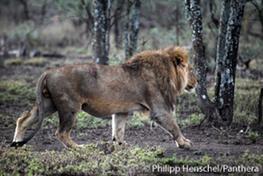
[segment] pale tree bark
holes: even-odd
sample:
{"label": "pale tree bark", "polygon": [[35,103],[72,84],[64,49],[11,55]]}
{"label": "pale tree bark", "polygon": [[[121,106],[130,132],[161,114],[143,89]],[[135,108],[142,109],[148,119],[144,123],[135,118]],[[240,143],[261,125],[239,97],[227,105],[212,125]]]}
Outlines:
{"label": "pale tree bark", "polygon": [[[216,81],[218,89],[216,93],[216,98],[219,104],[218,108],[223,121],[228,125],[232,124],[233,116],[234,93],[235,85],[235,75],[237,62],[239,42],[239,38],[240,34],[242,21],[246,0],[231,0],[230,5],[230,12],[228,21],[227,26],[225,38],[224,55],[219,54],[218,60],[217,79],[221,79]],[[222,51],[217,51],[220,52]]]}
{"label": "pale tree bark", "polygon": [[126,59],[130,58],[136,50],[137,48],[137,43],[139,31],[139,26],[140,8],[141,4],[140,0],[133,0],[133,2],[128,3],[127,12],[127,19],[125,29],[125,55]]}
{"label": "pale tree bark", "polygon": [[108,64],[109,44],[109,34],[110,28],[109,30],[110,22],[110,16],[111,0],[94,0],[94,30],[95,38],[93,48],[94,46],[94,54],[96,63],[105,65]]}
{"label": "pale tree bark", "polygon": [[198,97],[198,104],[201,110],[205,115],[205,116],[208,121],[212,121],[213,119],[218,117],[219,114],[215,105],[210,99],[208,95],[206,87],[207,61],[205,55],[205,48],[203,43],[202,32],[203,34],[202,23],[202,17],[200,5],[200,0],[185,0],[185,7],[187,12],[187,16],[192,29],[192,34],[193,54],[194,66],[198,82],[198,84],[196,88],[196,92]]}

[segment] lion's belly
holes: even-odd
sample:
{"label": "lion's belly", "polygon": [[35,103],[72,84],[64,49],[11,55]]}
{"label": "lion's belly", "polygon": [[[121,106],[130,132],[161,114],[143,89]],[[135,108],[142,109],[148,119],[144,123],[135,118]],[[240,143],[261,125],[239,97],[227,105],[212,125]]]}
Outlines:
{"label": "lion's belly", "polygon": [[95,100],[87,102],[82,105],[82,109],[86,112],[94,116],[99,117],[108,117],[112,115],[112,114],[121,113],[131,113],[131,112],[143,110],[143,108],[141,105],[131,102],[125,102],[117,101],[119,102],[109,101],[101,101],[98,99]]}

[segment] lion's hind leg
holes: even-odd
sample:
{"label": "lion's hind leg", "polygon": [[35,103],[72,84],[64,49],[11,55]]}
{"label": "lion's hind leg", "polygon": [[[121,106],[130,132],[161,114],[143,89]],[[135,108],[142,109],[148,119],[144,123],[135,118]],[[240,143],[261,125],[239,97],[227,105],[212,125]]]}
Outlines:
{"label": "lion's hind leg", "polygon": [[59,141],[61,141],[64,146],[70,148],[74,148],[80,146],[72,140],[70,135],[71,133],[72,128],[74,125],[76,117],[77,111],[73,112],[75,111],[60,111],[59,114],[59,127],[56,132],[56,137],[57,137]]}
{"label": "lion's hind leg", "polygon": [[116,114],[112,115],[112,138],[113,142],[119,145],[124,144],[125,125],[128,119],[128,114],[124,113],[120,114]]}

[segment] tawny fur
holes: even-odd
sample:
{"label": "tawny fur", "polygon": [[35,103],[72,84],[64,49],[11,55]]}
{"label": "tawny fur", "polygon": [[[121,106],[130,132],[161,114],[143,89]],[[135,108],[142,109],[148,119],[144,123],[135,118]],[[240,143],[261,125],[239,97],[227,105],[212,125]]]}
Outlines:
{"label": "tawny fur", "polygon": [[[183,136],[174,118],[172,117],[171,112],[174,108],[175,104],[175,97],[179,95],[184,89],[190,89],[196,86],[196,79],[188,63],[188,54],[183,48],[177,47],[170,47],[160,50],[146,51],[136,54],[124,64],[116,66],[110,66],[91,64],[70,65],[49,70],[42,74],[37,85],[37,98],[36,105],[27,117],[31,120],[22,120],[31,123],[23,124],[19,123],[15,131],[19,131],[21,125],[28,127],[36,123],[39,129],[44,117],[58,111],[60,122],[59,128],[56,133],[58,138],[65,146],[70,147],[77,146],[70,137],[70,133],[75,121],[76,113],[82,110],[97,117],[108,118],[114,114],[114,122],[113,139],[122,141],[116,141],[122,143],[127,116],[135,111],[150,111],[150,117],[170,133],[181,147],[190,147],[190,141]],[[19,133],[19,139],[15,134],[14,139],[15,143],[21,142],[26,143],[34,134],[24,140],[20,141],[24,132]]]}

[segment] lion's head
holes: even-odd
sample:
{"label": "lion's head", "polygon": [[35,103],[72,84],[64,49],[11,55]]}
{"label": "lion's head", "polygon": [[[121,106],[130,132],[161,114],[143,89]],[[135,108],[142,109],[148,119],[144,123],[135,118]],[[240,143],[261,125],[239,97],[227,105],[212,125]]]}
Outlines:
{"label": "lion's head", "polygon": [[148,77],[145,75],[153,75],[157,85],[169,109],[173,110],[175,102],[175,97],[181,93],[185,90],[189,91],[195,87],[197,82],[191,66],[188,62],[188,52],[184,48],[178,47],[169,47],[164,49],[159,50],[147,51],[142,52],[135,55],[124,64],[124,68],[129,68],[133,74],[141,74],[142,77]]}
{"label": "lion's head", "polygon": [[163,52],[168,54],[170,58],[175,58],[173,59],[177,60],[177,64],[176,64],[175,68],[178,72],[177,76],[180,75],[180,76],[184,76],[184,80],[186,80],[186,85],[183,86],[185,90],[189,92],[195,88],[197,83],[197,79],[195,74],[194,74],[192,66],[188,63],[188,53],[184,48],[178,47],[170,47],[163,49]]}

